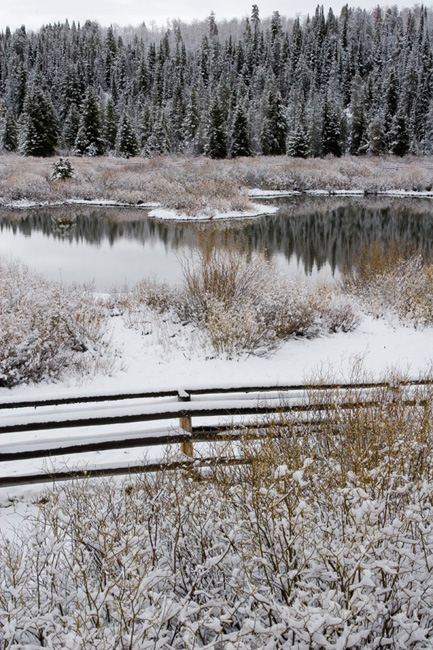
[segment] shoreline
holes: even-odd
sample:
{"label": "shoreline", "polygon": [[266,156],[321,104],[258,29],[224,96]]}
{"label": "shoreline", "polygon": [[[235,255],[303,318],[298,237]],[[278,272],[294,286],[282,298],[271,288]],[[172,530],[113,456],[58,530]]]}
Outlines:
{"label": "shoreline", "polygon": [[420,198],[433,198],[433,157],[352,157],[317,159],[298,159],[285,156],[242,158],[220,160],[174,156],[122,159],[106,157],[90,158],[70,157],[74,178],[51,180],[51,171],[55,158],[28,158],[13,154],[1,154],[0,159],[0,207],[7,209],[39,208],[72,205],[85,205],[99,207],[133,208],[154,211],[150,218],[194,221],[237,218],[249,218],[269,213],[267,209],[253,205],[261,199],[297,196],[362,196]]}
{"label": "shoreline", "polygon": [[[102,199],[69,199],[61,201],[45,201],[41,202],[21,199],[7,203],[2,203],[0,198],[0,209],[13,210],[52,208],[68,206],[92,206],[96,208],[108,208],[148,210],[147,217],[151,219],[178,222],[190,221],[195,222],[259,218],[268,215],[275,214],[279,208],[275,206],[267,206],[251,201],[252,209],[243,211],[231,210],[226,212],[216,211],[213,215],[205,214],[191,215],[168,208],[163,207],[159,202],[145,202],[133,203]],[[248,197],[252,199],[264,200],[268,199],[298,197],[306,196],[313,197],[351,197],[412,198],[433,199],[433,191],[384,190],[384,191],[371,192],[364,190],[328,190],[312,189],[300,191],[292,190],[267,190],[253,189],[248,192]]]}

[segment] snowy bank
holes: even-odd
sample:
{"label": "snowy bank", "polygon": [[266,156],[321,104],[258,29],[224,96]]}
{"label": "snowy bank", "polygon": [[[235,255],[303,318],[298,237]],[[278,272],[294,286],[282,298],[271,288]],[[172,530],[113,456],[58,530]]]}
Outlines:
{"label": "snowy bank", "polygon": [[251,210],[239,211],[234,210],[225,212],[216,211],[212,214],[203,214],[192,215],[184,213],[180,213],[174,210],[161,207],[153,209],[149,212],[149,217],[162,220],[181,221],[208,221],[226,219],[242,219],[253,218],[276,213],[279,207],[262,205],[253,202]]}
{"label": "snowy bank", "polygon": [[379,378],[394,366],[416,378],[429,370],[433,362],[433,328],[429,327],[421,330],[368,317],[364,317],[357,329],[348,333],[338,333],[311,339],[292,339],[282,344],[278,350],[266,357],[247,355],[230,359],[216,356],[209,351],[193,345],[188,332],[175,335],[168,329],[164,341],[156,330],[145,337],[137,330],[127,328],[120,317],[110,318],[110,335],[120,354],[118,369],[110,376],[100,374],[91,379],[69,377],[60,383],[50,384],[45,382],[35,385],[22,385],[9,389],[0,387],[0,400],[23,398],[59,397],[74,394],[99,394],[103,392],[151,391],[178,389],[194,389],[202,387],[271,386],[305,383],[315,377],[332,375],[333,379],[348,381],[355,365],[361,364],[364,370],[375,378]]}

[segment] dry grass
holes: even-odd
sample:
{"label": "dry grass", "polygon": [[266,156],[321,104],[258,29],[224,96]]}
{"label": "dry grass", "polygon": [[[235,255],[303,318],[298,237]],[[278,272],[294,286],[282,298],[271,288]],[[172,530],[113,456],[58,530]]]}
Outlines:
{"label": "dry grass", "polygon": [[351,303],[334,284],[319,283],[302,278],[289,279],[277,272],[275,266],[261,255],[246,256],[234,251],[228,252],[205,246],[199,252],[183,260],[183,288],[172,289],[153,280],[144,281],[131,291],[120,292],[113,295],[112,308],[122,315],[127,325],[145,333],[158,329],[166,321],[189,326],[196,336],[201,333],[200,347],[210,348],[211,353],[231,357],[243,354],[268,354],[284,341],[293,337],[313,337],[325,333],[340,331],[350,331],[356,328],[359,318]]}
{"label": "dry grass", "polygon": [[52,164],[55,159],[24,158],[14,154],[5,154],[0,157],[0,196],[3,203],[24,200],[39,202],[53,202],[71,199],[110,200],[131,204],[158,202],[164,207],[193,216],[201,215],[212,216],[216,211],[245,210],[251,208],[247,193],[248,189],[257,188],[275,190],[345,190],[356,189],[368,192],[391,190],[425,191],[432,189],[433,160],[429,158],[373,158],[313,159],[303,160],[280,157],[261,157],[221,161],[202,158],[160,157],[148,159],[136,158],[127,160],[105,157],[96,159],[70,158],[77,178],[51,181]]}
{"label": "dry grass", "polygon": [[420,255],[413,253],[410,248],[405,249],[392,244],[386,249],[375,241],[371,249],[364,250],[350,269],[346,269],[342,275],[343,291],[356,297],[367,311],[377,318],[393,316],[418,328],[433,324],[433,265],[425,263]]}

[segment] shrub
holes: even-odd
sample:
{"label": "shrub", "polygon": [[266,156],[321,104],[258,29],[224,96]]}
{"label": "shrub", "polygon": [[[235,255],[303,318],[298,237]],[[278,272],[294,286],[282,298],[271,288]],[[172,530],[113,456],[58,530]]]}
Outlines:
{"label": "shrub", "polygon": [[[214,453],[215,464],[206,470],[167,471],[127,478],[119,485],[110,480],[71,482],[42,496],[35,518],[22,522],[17,539],[0,541],[0,642],[4,648],[48,647],[52,650],[86,648],[149,650],[154,648],[232,650],[326,649],[391,647],[395,650],[431,648],[433,621],[433,516],[432,391],[397,386],[395,375],[390,377],[391,385],[372,392],[373,406],[360,409],[365,393],[353,390],[349,396],[359,407],[350,411],[340,408],[342,395],[335,391],[330,411],[316,410],[314,424],[288,418],[275,424],[257,440],[257,429],[248,431],[236,448]],[[323,396],[312,389],[306,401],[314,403]],[[242,454],[244,464],[227,466],[223,460],[235,461]],[[409,396],[418,406],[406,404]]]}
{"label": "shrub", "polygon": [[50,178],[52,181],[59,180],[64,180],[75,177],[74,169],[71,163],[68,158],[59,157],[59,160],[52,163],[53,170]]}
{"label": "shrub", "polygon": [[258,253],[248,258],[236,252],[212,250],[202,251],[190,260],[184,260],[183,271],[185,290],[183,295],[186,316],[206,331],[216,352],[230,355],[243,352],[267,353],[282,341],[294,336],[316,336],[323,332],[348,331],[356,327],[359,319],[349,299],[342,298],[333,285],[325,285],[301,278],[289,279],[276,272],[275,266]]}
{"label": "shrub", "polygon": [[433,323],[433,265],[426,264],[421,256],[400,248],[395,244],[391,244],[386,250],[376,241],[370,250],[364,250],[351,269],[343,271],[343,287],[346,292],[356,297],[364,306],[367,311],[377,318],[392,315],[404,322],[410,323],[416,327],[422,327]]}
{"label": "shrub", "polygon": [[108,342],[104,339],[106,323],[105,308],[97,301],[89,290],[77,287],[69,289],[58,283],[49,282],[41,277],[31,273],[26,267],[17,263],[7,263],[3,261],[0,265],[0,386],[10,387],[25,382],[59,379],[65,371],[77,371],[84,375],[97,369],[108,372],[112,369],[112,360]]}

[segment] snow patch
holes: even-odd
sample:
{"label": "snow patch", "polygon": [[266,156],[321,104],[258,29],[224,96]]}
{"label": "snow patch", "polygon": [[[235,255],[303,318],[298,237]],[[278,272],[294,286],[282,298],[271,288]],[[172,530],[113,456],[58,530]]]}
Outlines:
{"label": "snow patch", "polygon": [[182,221],[211,221],[225,219],[243,219],[257,217],[276,213],[278,211],[278,207],[274,206],[267,206],[255,203],[252,203],[253,209],[246,211],[234,211],[221,212],[217,211],[211,216],[205,214],[191,215],[184,213],[180,213],[173,209],[159,208],[154,209],[149,212],[149,217],[161,220]]}
{"label": "snow patch", "polygon": [[294,190],[264,190],[257,188],[255,188],[248,191],[248,196],[252,198],[272,198],[287,197],[292,196],[301,195],[301,192]]}

